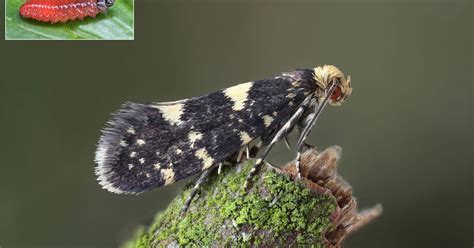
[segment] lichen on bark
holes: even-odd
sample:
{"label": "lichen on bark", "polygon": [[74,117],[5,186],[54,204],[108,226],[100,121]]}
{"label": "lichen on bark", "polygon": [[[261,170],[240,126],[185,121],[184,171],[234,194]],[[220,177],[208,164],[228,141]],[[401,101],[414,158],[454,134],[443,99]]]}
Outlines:
{"label": "lichen on bark", "polygon": [[341,147],[331,147],[320,153],[313,149],[307,150],[302,157],[301,171],[303,176],[301,180],[296,180],[293,163],[279,169],[268,165],[263,166],[254,178],[250,188],[245,192],[242,186],[253,162],[249,160],[234,166],[226,167],[221,174],[213,173],[196,196],[186,214],[181,216],[180,211],[193,185],[188,185],[170,204],[164,212],[158,214],[150,227],[139,232],[134,239],[127,243],[126,247],[228,247],[237,246],[241,247],[300,246],[323,247],[338,247],[347,235],[380,214],[380,207],[376,207],[364,212],[359,213],[349,185],[335,172],[341,156]]}

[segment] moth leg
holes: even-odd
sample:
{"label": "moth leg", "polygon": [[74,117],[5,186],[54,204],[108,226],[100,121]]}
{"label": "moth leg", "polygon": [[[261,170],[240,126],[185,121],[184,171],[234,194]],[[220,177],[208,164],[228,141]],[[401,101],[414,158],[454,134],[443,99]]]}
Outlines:
{"label": "moth leg", "polygon": [[[300,146],[297,148],[297,152],[295,160],[295,167],[296,171],[297,179],[301,179],[300,165],[301,163],[301,151],[302,146]],[[314,117],[315,113],[314,112],[309,114],[299,123],[298,124],[298,129],[300,133],[302,132],[305,126],[309,124],[311,119]]]}
{"label": "moth leg", "polygon": [[303,118],[302,123],[304,125],[300,130],[300,135],[297,142],[297,155],[295,163],[297,175],[297,178],[300,179],[301,177],[300,170],[301,154],[305,146],[305,141],[308,135],[321,113],[325,106],[327,105],[329,97],[331,96],[336,86],[333,83],[327,90],[326,95],[322,101],[318,102],[314,101],[310,106],[313,106],[313,111],[305,117]]}
{"label": "moth leg", "polygon": [[244,189],[247,190],[249,183],[252,178],[256,173],[274,145],[284,137],[286,137],[299,120],[305,110],[308,106],[311,100],[312,95],[309,95],[303,102],[300,106],[290,118],[277,132],[271,141],[266,147],[262,155],[257,159],[249,173],[246,178],[244,185]]}
{"label": "moth leg", "polygon": [[[299,123],[297,124],[299,133],[301,134],[303,130],[306,126],[310,124],[311,120],[312,119],[313,119],[316,113],[313,109],[307,111],[310,113],[306,113]],[[298,179],[301,179],[300,167],[301,161],[302,147],[304,146],[300,146],[297,148],[297,152],[295,160],[295,167]],[[313,108],[318,105],[313,98],[309,107],[310,108],[314,107]]]}
{"label": "moth leg", "polygon": [[223,163],[221,163],[223,162],[219,163],[218,170],[218,175],[220,175],[222,170]]}
{"label": "moth leg", "polygon": [[[295,166],[297,177],[297,179],[301,179],[300,165],[301,163],[301,156],[303,148],[303,145],[299,145],[297,149],[297,152],[295,160]],[[310,124],[312,117],[313,119],[315,114],[317,114],[313,111],[305,116],[299,124],[298,122],[298,129],[300,133],[301,133],[306,126]],[[317,103],[315,104],[312,103],[311,105],[313,106],[317,105]]]}
{"label": "moth leg", "polygon": [[295,166],[297,175],[297,179],[301,179],[300,167],[301,159],[301,152],[298,148],[297,155],[295,161]]}
{"label": "moth leg", "polygon": [[190,194],[187,199],[181,210],[181,215],[184,215],[187,211],[191,203],[197,192],[200,188],[201,184],[206,181],[206,180],[213,169],[214,168],[210,168],[201,173],[199,177],[190,193]]}
{"label": "moth leg", "polygon": [[241,148],[239,151],[239,152],[237,156],[236,162],[239,163],[241,161],[244,150],[244,148]]}
{"label": "moth leg", "polygon": [[237,156],[236,162],[239,163],[241,162],[242,158],[245,148],[245,146],[243,147],[239,150],[239,152]]}
{"label": "moth leg", "polygon": [[249,144],[244,145],[246,146],[241,147],[237,156],[236,162],[239,163],[242,161],[242,158],[245,151],[247,161],[249,158],[250,160],[250,153]]}
{"label": "moth leg", "polygon": [[336,85],[332,84],[327,90],[326,92],[326,96],[321,100],[315,103],[314,106],[313,110],[310,115],[306,119],[305,117],[303,121],[304,126],[300,133],[297,143],[298,150],[301,151],[301,148],[309,133],[314,126],[323,109],[324,109],[327,104],[330,97],[335,89]]}

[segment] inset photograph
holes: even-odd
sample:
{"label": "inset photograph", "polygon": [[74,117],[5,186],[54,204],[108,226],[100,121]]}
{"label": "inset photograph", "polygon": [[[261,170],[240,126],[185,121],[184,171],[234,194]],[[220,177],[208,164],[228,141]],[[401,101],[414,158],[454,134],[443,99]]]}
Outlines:
{"label": "inset photograph", "polygon": [[5,0],[5,39],[8,40],[134,40],[134,0]]}

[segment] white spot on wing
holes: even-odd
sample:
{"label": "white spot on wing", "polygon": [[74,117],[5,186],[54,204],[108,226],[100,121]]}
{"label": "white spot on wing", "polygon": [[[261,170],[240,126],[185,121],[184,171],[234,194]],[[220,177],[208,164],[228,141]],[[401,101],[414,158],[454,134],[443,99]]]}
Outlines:
{"label": "white spot on wing", "polygon": [[193,131],[192,131],[188,134],[188,138],[191,143],[195,143],[194,142],[201,139],[202,137],[202,133]]}
{"label": "white spot on wing", "polygon": [[145,163],[145,159],[144,158],[140,158],[139,161],[142,165],[143,164]]}
{"label": "white spot on wing", "polygon": [[129,145],[123,140],[120,141],[120,146],[121,146],[125,147]]}
{"label": "white spot on wing", "polygon": [[175,174],[171,167],[167,169],[161,169],[160,174],[161,172],[161,175],[165,181],[165,185],[167,185],[172,183],[176,180],[174,178]]}
{"label": "white spot on wing", "polygon": [[127,133],[134,134],[135,134],[135,129],[132,127],[131,127],[127,129]]}
{"label": "white spot on wing", "polygon": [[202,159],[203,161],[203,167],[200,169],[204,170],[212,166],[214,159],[211,157],[210,156],[205,148],[200,148],[202,149],[197,150],[195,154],[196,157]]}
{"label": "white spot on wing", "polygon": [[178,124],[181,122],[180,117],[183,112],[183,106],[185,106],[181,103],[177,103],[179,104],[169,105],[152,105],[152,106],[160,111],[165,119],[173,124]]}
{"label": "white spot on wing", "polygon": [[130,153],[130,157],[132,158],[136,156],[137,152],[133,151]]}
{"label": "white spot on wing", "polygon": [[154,163],[154,167],[156,170],[160,170],[161,168],[161,164],[160,163],[156,163],[155,165]]}
{"label": "white spot on wing", "polygon": [[129,165],[128,163],[128,168],[129,170],[133,168],[134,166],[134,165],[130,163]]}
{"label": "white spot on wing", "polygon": [[137,139],[136,142],[139,146],[140,144],[140,146],[145,144],[146,142],[142,139]]}
{"label": "white spot on wing", "polygon": [[264,118],[263,119],[265,127],[269,127],[273,121],[274,120],[271,116],[267,115],[266,115],[262,117]]}
{"label": "white spot on wing", "polygon": [[248,96],[248,92],[252,86],[254,82],[249,82],[241,84],[225,89],[224,91],[223,91],[225,95],[231,99],[234,103],[233,107],[233,110],[238,111],[243,109],[247,100]]}

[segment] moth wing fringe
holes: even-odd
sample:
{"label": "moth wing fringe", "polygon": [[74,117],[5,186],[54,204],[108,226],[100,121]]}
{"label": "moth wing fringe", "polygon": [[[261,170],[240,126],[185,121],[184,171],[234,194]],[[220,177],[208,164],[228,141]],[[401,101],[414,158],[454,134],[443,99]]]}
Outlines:
{"label": "moth wing fringe", "polygon": [[113,165],[117,160],[117,149],[125,133],[129,131],[131,127],[136,126],[138,123],[146,121],[145,109],[147,105],[130,102],[125,102],[118,111],[112,114],[112,118],[108,121],[105,128],[101,132],[102,134],[97,146],[95,157],[95,161],[97,165],[95,168],[95,174],[100,185],[105,189],[111,192],[119,194],[138,194],[143,192],[137,191],[129,191],[118,188],[115,184],[117,181],[113,181],[112,175],[114,174]]}

